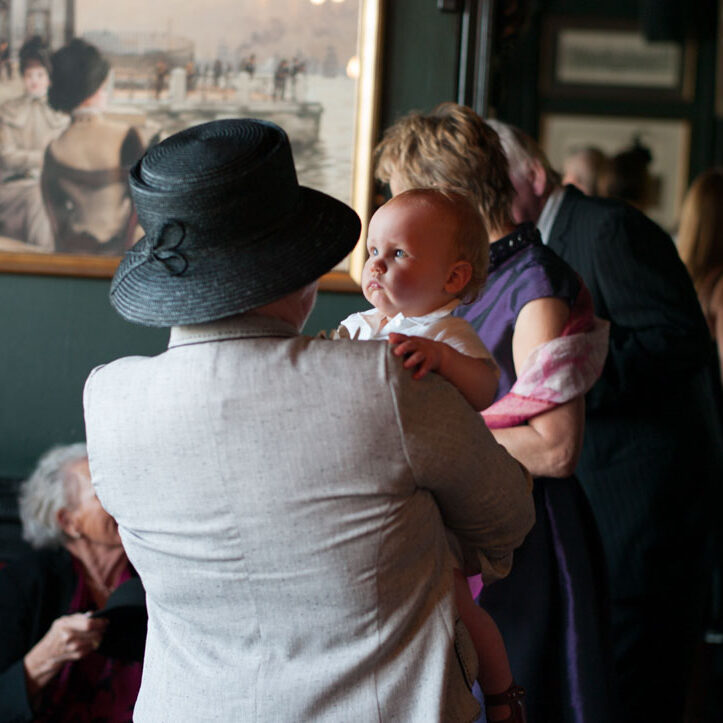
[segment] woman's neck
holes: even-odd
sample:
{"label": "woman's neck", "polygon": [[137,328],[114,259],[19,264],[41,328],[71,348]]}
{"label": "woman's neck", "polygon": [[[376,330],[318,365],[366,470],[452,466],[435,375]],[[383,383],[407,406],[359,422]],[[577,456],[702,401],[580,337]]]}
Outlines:
{"label": "woman's neck", "polygon": [[512,224],[489,230],[489,240],[490,244],[495,242],[508,235],[514,231],[516,227]]}
{"label": "woman's neck", "polygon": [[86,578],[96,603],[100,607],[104,606],[110,593],[117,585],[118,581],[128,562],[124,549],[121,545],[111,546],[93,542],[84,537],[67,541],[66,547],[73,556],[80,561],[86,574]]}

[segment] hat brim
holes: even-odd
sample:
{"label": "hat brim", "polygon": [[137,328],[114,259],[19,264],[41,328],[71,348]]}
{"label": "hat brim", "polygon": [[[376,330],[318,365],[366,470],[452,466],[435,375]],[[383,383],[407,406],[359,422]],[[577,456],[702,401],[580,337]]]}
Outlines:
{"label": "hat brim", "polygon": [[[148,326],[160,327],[204,323],[251,310],[272,302],[312,282],[330,270],[351,252],[359,237],[361,225],[357,214],[345,204],[319,191],[302,187],[300,210],[283,228],[274,230],[269,236],[252,244],[211,244],[187,258],[189,266],[183,274],[174,275],[151,254],[151,241],[145,237],[126,253],[113,279],[110,292],[111,303],[121,316],[130,321]],[[182,244],[177,251],[184,253]]]}

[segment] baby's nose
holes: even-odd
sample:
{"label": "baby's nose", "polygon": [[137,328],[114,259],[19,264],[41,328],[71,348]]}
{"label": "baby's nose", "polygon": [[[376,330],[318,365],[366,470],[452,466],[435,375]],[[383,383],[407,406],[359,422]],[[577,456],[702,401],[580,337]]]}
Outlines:
{"label": "baby's nose", "polygon": [[386,266],[381,258],[374,258],[371,262],[370,270],[374,273],[382,273],[386,270]]}

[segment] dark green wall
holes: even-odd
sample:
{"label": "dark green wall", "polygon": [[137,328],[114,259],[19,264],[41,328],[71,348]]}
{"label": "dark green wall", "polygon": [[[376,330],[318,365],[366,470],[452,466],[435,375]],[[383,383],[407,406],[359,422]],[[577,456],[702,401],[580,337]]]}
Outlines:
{"label": "dark green wall", "polygon": [[[82,440],[84,435],[81,394],[85,378],[92,367],[121,356],[159,353],[167,343],[168,332],[133,326],[121,320],[108,305],[108,281],[71,278],[0,274],[0,477],[19,477],[28,473],[39,454],[53,444]],[[426,109],[443,100],[455,98],[457,17],[438,13],[434,0],[389,0],[385,37],[382,106],[382,127],[406,111],[416,108]],[[359,294],[322,293],[306,328],[309,332],[332,328],[349,313],[368,305]]]}

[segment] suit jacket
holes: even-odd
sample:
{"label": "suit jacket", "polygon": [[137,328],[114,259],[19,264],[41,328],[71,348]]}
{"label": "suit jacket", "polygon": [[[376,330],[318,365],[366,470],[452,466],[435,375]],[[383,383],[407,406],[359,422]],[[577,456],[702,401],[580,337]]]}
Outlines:
{"label": "suit jacket", "polygon": [[[586,430],[578,474],[590,497],[601,530],[613,577],[614,595],[639,594],[656,577],[656,584],[677,579],[696,562],[697,548],[690,544],[690,534],[699,535],[713,477],[720,472],[719,439],[710,381],[711,342],[693,286],[669,235],[637,209],[618,201],[588,197],[568,185],[549,238],[549,245],[580,274],[592,295],[596,314],[610,321],[610,349],[602,377],[586,397]],[[656,548],[665,551],[668,572],[650,564]]]}
{"label": "suit jacket", "polygon": [[[210,324],[172,329],[169,350],[154,358],[128,357],[93,371],[85,387],[86,430],[93,481],[104,507],[117,519],[124,545],[146,588],[149,622],[143,681],[135,712],[136,721],[470,721],[478,710],[470,691],[477,660],[457,617],[452,588],[452,568],[481,569],[489,581],[508,572],[512,554],[532,525],[534,514],[527,475],[494,441],[480,418],[453,387],[434,374],[415,382],[384,343],[309,339],[280,320],[249,314]],[[445,525],[457,541],[458,562],[445,538]]]}

